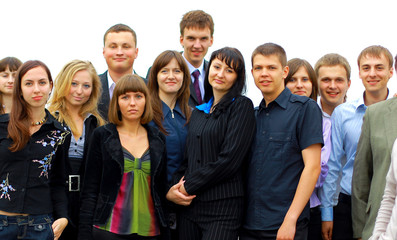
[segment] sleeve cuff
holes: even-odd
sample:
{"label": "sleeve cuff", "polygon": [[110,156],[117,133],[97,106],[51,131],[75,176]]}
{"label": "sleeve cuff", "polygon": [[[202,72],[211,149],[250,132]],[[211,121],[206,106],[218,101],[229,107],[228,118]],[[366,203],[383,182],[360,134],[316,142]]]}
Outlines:
{"label": "sleeve cuff", "polygon": [[333,221],[333,209],[332,207],[329,207],[325,208],[320,208],[321,210],[321,217],[322,221]]}

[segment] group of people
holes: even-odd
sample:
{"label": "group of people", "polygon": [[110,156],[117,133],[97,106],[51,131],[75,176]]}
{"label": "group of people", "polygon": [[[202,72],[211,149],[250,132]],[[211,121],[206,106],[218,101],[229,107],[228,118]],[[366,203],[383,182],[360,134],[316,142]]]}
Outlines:
{"label": "group of people", "polygon": [[395,201],[397,187],[397,143],[393,146],[397,133],[397,100],[386,86],[393,73],[393,56],[383,46],[371,46],[364,49],[358,57],[359,74],[365,88],[361,98],[347,102],[346,95],[351,83],[349,62],[337,53],[326,54],[312,67],[306,60],[295,58],[288,61],[283,47],[273,43],[262,44],[253,51],[251,59],[251,72],[257,87],[263,95],[260,105],[254,109],[252,101],[244,95],[246,83],[246,65],[241,53],[237,48],[225,47],[212,52],[208,62],[204,58],[213,42],[214,24],[211,16],[199,9],[185,13],[180,23],[182,52],[166,50],[155,59],[145,78],[138,76],[132,68],[138,53],[136,33],[127,25],[117,24],[108,29],[104,36],[103,54],[109,69],[99,76],[90,61],[74,60],[65,65],[53,82],[48,66],[38,60],[22,62],[11,56],[0,61],[0,239],[174,239],[178,240],[211,239],[396,239],[397,207]]}

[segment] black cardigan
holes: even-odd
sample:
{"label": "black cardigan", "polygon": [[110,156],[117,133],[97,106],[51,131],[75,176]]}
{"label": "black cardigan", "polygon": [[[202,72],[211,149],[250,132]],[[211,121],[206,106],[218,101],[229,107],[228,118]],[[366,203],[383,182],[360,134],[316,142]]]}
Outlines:
{"label": "black cardigan", "polygon": [[[81,195],[81,207],[78,239],[92,239],[92,225],[104,225],[110,215],[116,200],[121,183],[124,170],[124,161],[123,152],[116,125],[111,123],[94,130],[88,149],[83,189]],[[151,192],[155,208],[156,215],[162,236],[168,236],[166,215],[164,210],[166,202],[165,196],[167,191],[166,162],[165,136],[156,129],[148,125],[144,125],[147,131],[151,163]]]}

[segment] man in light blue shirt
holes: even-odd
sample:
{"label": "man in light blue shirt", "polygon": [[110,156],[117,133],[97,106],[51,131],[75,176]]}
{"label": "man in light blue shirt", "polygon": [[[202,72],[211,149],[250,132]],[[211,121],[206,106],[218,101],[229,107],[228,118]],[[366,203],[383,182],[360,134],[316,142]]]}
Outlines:
{"label": "man in light blue shirt", "polygon": [[[370,46],[362,51],[358,57],[359,75],[362,80],[365,90],[362,97],[353,101],[342,104],[337,107],[332,114],[331,118],[332,124],[331,136],[332,144],[332,151],[328,163],[328,174],[325,180],[323,187],[320,191],[322,223],[322,231],[324,239],[353,239],[351,212],[351,186],[353,170],[353,165],[357,146],[361,131],[361,127],[367,106],[385,100],[389,95],[387,84],[392,74],[389,70],[389,63],[387,55],[391,53],[385,48],[381,46]],[[338,198],[338,190],[340,187],[340,193]]]}

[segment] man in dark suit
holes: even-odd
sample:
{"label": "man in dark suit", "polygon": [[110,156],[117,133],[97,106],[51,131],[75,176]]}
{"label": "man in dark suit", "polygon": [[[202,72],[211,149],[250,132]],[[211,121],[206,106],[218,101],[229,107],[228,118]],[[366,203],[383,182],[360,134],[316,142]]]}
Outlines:
{"label": "man in dark suit", "polygon": [[138,55],[137,40],[135,31],[128,26],[123,24],[116,24],[107,30],[104,36],[104,41],[103,54],[109,69],[99,76],[102,84],[102,93],[98,108],[101,115],[106,119],[108,119],[108,108],[115,84],[123,75],[135,73],[133,69],[133,64]]}
{"label": "man in dark suit", "polygon": [[[189,106],[195,106],[202,103],[205,95],[206,94],[204,81],[206,72],[208,68],[208,62],[203,59],[208,52],[208,48],[212,46],[213,42],[214,24],[211,15],[201,10],[196,10],[185,13],[180,23],[180,42],[184,50],[182,55],[185,59],[190,71],[192,82],[190,86],[190,93]],[[196,79],[199,81],[195,84]],[[199,74],[195,73],[197,70]]]}

